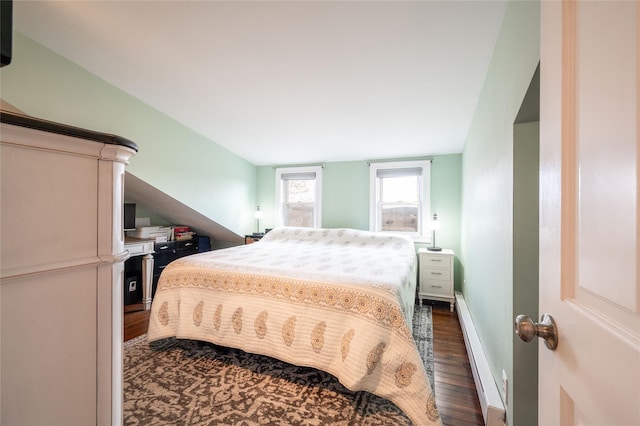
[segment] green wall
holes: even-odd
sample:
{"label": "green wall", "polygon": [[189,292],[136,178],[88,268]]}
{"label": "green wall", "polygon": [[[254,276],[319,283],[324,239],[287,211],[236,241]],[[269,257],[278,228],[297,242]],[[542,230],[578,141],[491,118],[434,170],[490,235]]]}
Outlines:
{"label": "green wall", "polygon": [[438,219],[441,223],[441,229],[436,232],[436,240],[437,246],[453,249],[456,254],[455,258],[454,269],[455,291],[459,291],[462,287],[463,271],[462,264],[460,260],[461,228],[462,213],[461,209],[462,197],[462,154],[434,156],[431,169],[431,208],[433,212],[438,214]]}
{"label": "green wall", "polygon": [[128,171],[174,198],[238,234],[252,230],[255,199],[256,167],[215,143],[46,48],[18,32],[14,32],[13,59],[10,65],[0,70],[0,93],[3,99],[28,114],[41,118],[99,131],[118,134],[135,142],[139,147],[139,153],[131,159]]}
{"label": "green wall", "polygon": [[[514,289],[513,274],[513,228],[514,122],[539,61],[539,1],[513,1],[508,4],[497,43],[464,149],[462,167],[462,215],[461,258],[464,269],[463,292],[498,388],[502,392],[502,369],[506,372],[509,381],[513,384],[513,351]],[[507,406],[508,424],[522,424],[521,419],[515,418],[511,404],[531,396],[517,391],[510,393]],[[507,395],[502,395],[505,402]]]}
{"label": "green wall", "polygon": [[325,164],[323,172],[323,226],[330,227],[349,228],[369,230],[369,186],[370,176],[369,167],[366,162],[339,162]]}
{"label": "green wall", "polygon": [[[516,123],[514,130],[513,241],[513,315],[525,314],[534,319],[539,318],[538,308],[539,276],[539,122]],[[537,344],[524,343],[512,332],[513,360],[513,370],[510,400],[514,419],[519,426],[534,426],[538,424],[537,384],[538,366]],[[514,400],[513,394],[520,396]]]}
{"label": "green wall", "polygon": [[[324,163],[323,169],[323,208],[322,227],[339,227],[369,230],[369,167],[366,161]],[[436,240],[439,246],[453,249],[458,255],[460,248],[462,161],[462,154],[433,155],[431,169],[431,203],[432,211],[437,212],[443,228],[436,233]],[[265,215],[260,223],[261,229],[273,227],[275,220],[274,212],[275,206],[275,168],[270,166],[260,166],[257,172],[257,200]],[[456,259],[455,272],[456,289],[461,289],[461,263]],[[408,157],[399,160],[413,160]]]}

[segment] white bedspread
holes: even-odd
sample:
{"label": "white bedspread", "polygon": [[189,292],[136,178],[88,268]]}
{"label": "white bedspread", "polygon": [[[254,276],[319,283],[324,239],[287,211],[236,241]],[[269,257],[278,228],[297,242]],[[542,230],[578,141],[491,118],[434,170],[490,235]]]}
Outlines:
{"label": "white bedspread", "polygon": [[344,229],[316,229],[283,227],[274,229],[257,243],[190,256],[171,263],[162,274],[153,302],[148,334],[149,341],[170,337],[197,339],[274,357],[293,364],[314,367],[334,374],[348,389],[368,391],[393,401],[417,425],[440,424],[431,389],[411,332],[416,280],[416,259],[414,246],[410,239],[401,236]]}

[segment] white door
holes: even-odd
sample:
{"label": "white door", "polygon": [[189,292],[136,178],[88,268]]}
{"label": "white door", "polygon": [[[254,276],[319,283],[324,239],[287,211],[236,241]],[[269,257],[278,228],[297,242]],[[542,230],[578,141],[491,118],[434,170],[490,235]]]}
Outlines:
{"label": "white door", "polygon": [[637,1],[627,1],[541,2],[540,229],[540,312],[552,315],[558,327],[559,343],[555,351],[548,350],[539,340],[539,424],[544,425],[640,425],[640,287],[638,279],[638,158],[640,87],[640,9]]}

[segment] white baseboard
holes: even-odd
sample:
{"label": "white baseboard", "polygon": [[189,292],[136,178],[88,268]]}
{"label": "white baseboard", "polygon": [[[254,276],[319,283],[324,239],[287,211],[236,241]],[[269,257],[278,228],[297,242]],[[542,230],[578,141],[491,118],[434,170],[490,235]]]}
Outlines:
{"label": "white baseboard", "polygon": [[505,408],[499,393],[498,388],[492,375],[489,366],[470,314],[462,293],[456,292],[455,296],[458,315],[464,338],[466,348],[475,382],[485,424],[489,426],[502,426],[506,424],[506,415]]}

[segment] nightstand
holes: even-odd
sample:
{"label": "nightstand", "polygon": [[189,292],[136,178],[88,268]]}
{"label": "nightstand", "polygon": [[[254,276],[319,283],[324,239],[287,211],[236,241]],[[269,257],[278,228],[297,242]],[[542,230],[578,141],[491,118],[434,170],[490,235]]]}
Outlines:
{"label": "nightstand", "polygon": [[419,264],[419,283],[418,298],[421,305],[424,299],[447,301],[450,303],[451,313],[454,309],[454,254],[453,250],[447,249],[437,252],[432,251],[422,248],[418,250]]}
{"label": "nightstand", "polygon": [[263,234],[252,234],[250,235],[245,235],[245,244],[250,244],[258,241],[265,235]]}

